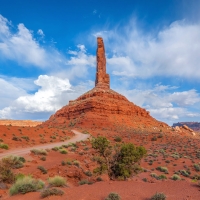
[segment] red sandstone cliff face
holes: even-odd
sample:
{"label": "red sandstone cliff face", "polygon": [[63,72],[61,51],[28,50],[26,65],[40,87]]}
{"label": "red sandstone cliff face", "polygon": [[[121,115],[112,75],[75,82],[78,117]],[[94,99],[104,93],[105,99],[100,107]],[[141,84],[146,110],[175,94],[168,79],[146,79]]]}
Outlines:
{"label": "red sandstone cliff face", "polygon": [[139,116],[146,117],[150,117],[149,112],[135,105],[131,102],[128,101],[125,97],[110,89],[105,90],[105,89],[98,88],[94,88],[88,92],[78,98],[78,99],[74,101],[70,101],[68,105],[64,107],[60,110],[55,113],[51,118],[55,118],[64,117],[68,119],[72,119],[78,117],[82,114],[89,112],[95,113],[98,115],[102,115],[100,114],[107,115],[114,114],[132,116],[138,115]]}

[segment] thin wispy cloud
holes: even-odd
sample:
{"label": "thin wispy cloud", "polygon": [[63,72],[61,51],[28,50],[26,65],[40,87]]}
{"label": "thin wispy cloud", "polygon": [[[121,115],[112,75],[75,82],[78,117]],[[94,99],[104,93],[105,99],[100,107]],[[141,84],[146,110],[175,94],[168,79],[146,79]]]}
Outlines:
{"label": "thin wispy cloud", "polygon": [[183,20],[174,22],[168,27],[166,27],[156,33],[143,32],[138,26],[136,20],[131,20],[127,26],[123,27],[119,26],[106,31],[93,33],[94,36],[99,35],[104,36],[107,46],[107,48],[111,54],[107,60],[109,67],[111,67],[114,75],[132,77],[137,77],[146,78],[158,76],[179,77],[200,79],[200,69],[199,65],[200,53],[200,24],[191,24]]}

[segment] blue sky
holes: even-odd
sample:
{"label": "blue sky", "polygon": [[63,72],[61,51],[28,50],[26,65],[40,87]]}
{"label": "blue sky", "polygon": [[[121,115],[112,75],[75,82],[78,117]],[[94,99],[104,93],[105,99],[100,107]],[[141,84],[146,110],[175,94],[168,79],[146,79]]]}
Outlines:
{"label": "blue sky", "polygon": [[182,121],[200,121],[200,20],[200,0],[170,0],[166,1],[156,0],[111,0],[107,1],[87,0],[83,1],[43,0],[38,1],[28,0],[0,0],[0,118],[45,120],[58,109],[88,90],[94,87],[95,72],[96,36],[102,36],[104,40],[107,60],[107,70],[111,77],[111,88],[121,93],[134,103],[150,111],[152,116],[171,125],[175,122]]}

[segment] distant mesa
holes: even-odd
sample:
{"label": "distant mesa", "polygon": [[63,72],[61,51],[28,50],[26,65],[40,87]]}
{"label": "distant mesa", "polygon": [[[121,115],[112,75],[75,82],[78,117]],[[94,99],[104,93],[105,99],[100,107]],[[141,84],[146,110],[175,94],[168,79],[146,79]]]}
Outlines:
{"label": "distant mesa", "polygon": [[42,124],[42,121],[38,121],[26,120],[15,120],[7,119],[4,119],[0,120],[0,125],[5,125],[9,126],[7,125],[18,126],[27,126],[34,127],[38,125]]}

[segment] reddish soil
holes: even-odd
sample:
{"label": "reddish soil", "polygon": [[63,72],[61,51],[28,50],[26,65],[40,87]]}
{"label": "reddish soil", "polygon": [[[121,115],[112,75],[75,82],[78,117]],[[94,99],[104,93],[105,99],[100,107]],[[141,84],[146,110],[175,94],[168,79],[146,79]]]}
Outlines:
{"label": "reddish soil", "polygon": [[[178,183],[173,181],[164,181],[161,183],[146,183],[139,181],[128,181],[124,182],[120,181],[110,182],[99,182],[92,185],[85,185],[77,187],[71,188],[60,188],[66,193],[62,197],[54,196],[49,197],[48,199],[55,200],[59,199],[82,200],[104,200],[110,192],[115,192],[120,195],[122,200],[149,200],[151,196],[157,192],[161,192],[167,194],[167,200],[199,200],[199,191],[194,183],[189,183],[185,181],[179,181]],[[31,200],[40,199],[40,193],[36,192],[35,193],[31,193],[24,195],[18,195],[8,198],[14,200],[22,200],[27,199]]]}
{"label": "reddish soil", "polygon": [[42,124],[42,122],[40,121],[24,120],[0,120],[0,125],[5,125],[20,126],[28,126],[32,127]]}
{"label": "reddish soil", "polygon": [[[96,181],[97,176],[94,175],[90,177],[84,174],[87,170],[92,172],[97,165],[92,158],[96,155],[89,141],[75,143],[77,148],[74,150],[71,146],[65,149],[69,152],[66,154],[62,154],[57,151],[50,150],[44,162],[40,159],[44,156],[40,156],[31,154],[25,156],[26,160],[27,160],[23,168],[15,170],[15,173],[31,174],[35,178],[39,178],[45,181],[50,177],[57,175],[64,176],[67,180],[67,188],[61,188],[66,194],[62,197],[50,197],[49,199],[81,199],[89,200],[98,199],[102,200],[107,196],[109,192],[117,192],[122,198],[122,200],[136,199],[141,200],[149,199],[156,192],[162,192],[166,194],[168,199],[192,200],[199,199],[199,188],[197,185],[198,179],[200,179],[200,174],[193,167],[194,163],[199,163],[199,157],[198,150],[200,147],[199,138],[191,136],[180,135],[176,132],[169,134],[165,133],[134,132],[132,131],[121,133],[121,131],[111,131],[99,129],[81,129],[86,130],[93,135],[104,135],[114,143],[115,136],[120,136],[124,142],[131,142],[137,145],[144,145],[148,150],[148,156],[141,161],[141,166],[147,171],[134,176],[127,181],[109,181],[109,178],[105,174],[101,176],[103,180],[101,183]],[[0,195],[1,193],[4,199],[39,199],[40,193],[38,192],[10,197],[6,194],[8,190],[0,190]],[[171,176],[180,170],[185,170],[191,173],[186,177],[180,174],[178,175],[184,180],[176,181],[171,180]],[[151,173],[156,173],[158,176],[162,174],[166,176],[167,180],[158,180],[152,177],[151,178]],[[79,182],[85,179],[95,184],[89,185],[79,186]],[[168,171],[168,175],[156,169],[158,166],[167,167]],[[36,167],[42,166],[49,171],[45,175]],[[73,164],[75,160],[79,162],[79,167]],[[180,156],[174,158],[175,153]],[[156,141],[151,140],[156,136]],[[63,160],[66,165],[61,165]],[[12,142],[17,144],[17,140]],[[71,164],[66,164],[67,162],[71,162]],[[196,179],[193,178],[196,174]]]}
{"label": "reddish soil", "polygon": [[[38,145],[34,146],[34,148],[35,149],[41,150],[42,149],[51,149],[56,146],[60,146],[69,144],[70,143],[75,143],[80,141],[84,141],[88,138],[91,137],[87,134],[83,134],[75,130],[72,130],[72,132],[76,135],[70,139],[69,139],[66,141],[53,143],[47,144]],[[33,147],[25,147],[27,148],[23,148],[19,149],[19,148],[13,150],[8,150],[0,154],[0,159],[6,156],[12,155],[21,156],[25,156],[26,154],[30,154],[30,152],[33,148]]]}
{"label": "reddish soil", "polygon": [[[0,136],[1,142],[5,143],[9,145],[9,149],[18,148],[28,147],[40,144],[55,142],[65,141],[65,140],[70,139],[68,138],[75,135],[73,134],[69,128],[60,128],[54,127],[54,128],[49,126],[44,128],[40,125],[41,126],[31,127],[23,127],[8,125],[9,126],[0,125]],[[0,153],[5,151],[7,150],[0,149]]]}

